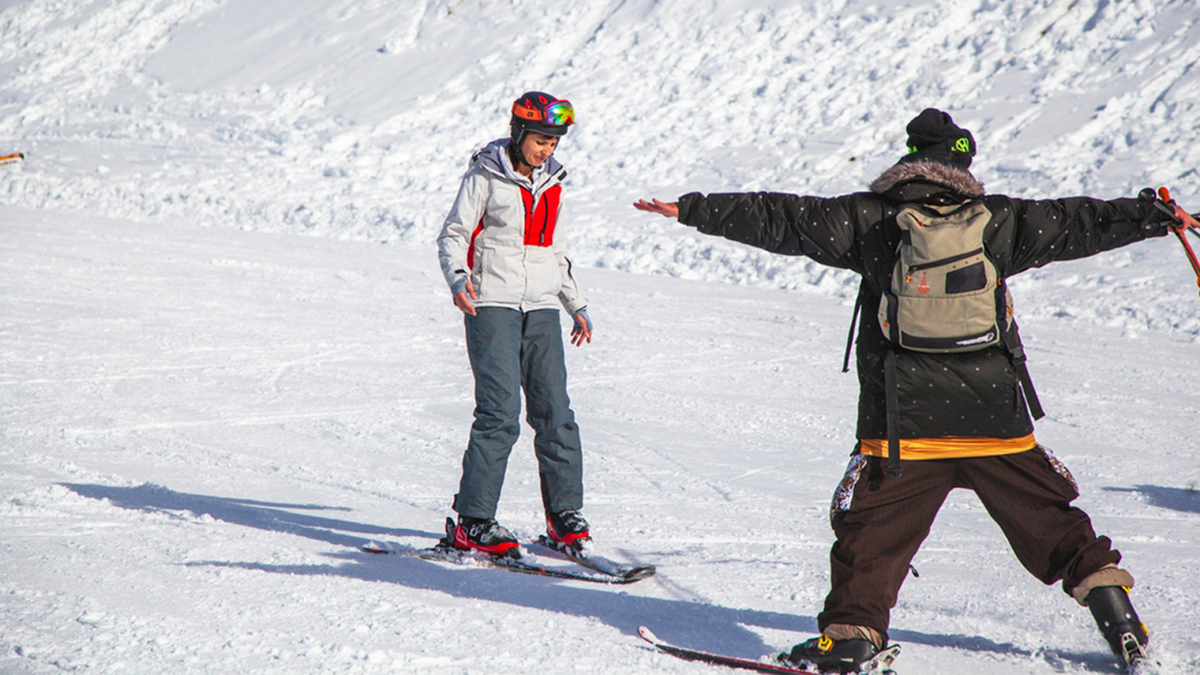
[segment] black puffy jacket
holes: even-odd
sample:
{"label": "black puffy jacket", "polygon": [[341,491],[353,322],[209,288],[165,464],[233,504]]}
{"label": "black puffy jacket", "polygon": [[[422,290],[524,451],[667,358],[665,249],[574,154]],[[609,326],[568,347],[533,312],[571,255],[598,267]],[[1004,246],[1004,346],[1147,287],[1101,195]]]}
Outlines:
{"label": "black puffy jacket", "polygon": [[[981,198],[993,216],[984,231],[984,246],[1002,279],[1054,261],[1078,259],[1169,232],[1162,215],[1150,205],[1134,199],[1100,200],[1082,197],[1047,200],[1028,200],[985,194],[982,184],[966,171],[937,164],[904,163],[887,170],[865,192],[826,198],[775,193],[689,194],[679,199],[679,221],[702,231],[783,255],[804,255],[820,263],[857,272],[862,278],[859,298],[863,304],[856,346],[860,393],[857,435],[860,440],[887,438],[883,359],[889,348],[876,316],[882,292],[890,283],[901,234],[895,218],[902,205],[912,203],[947,205]],[[1000,346],[967,353],[934,354],[897,350],[900,439],[978,438],[1013,439],[1031,435],[1033,427],[1010,357]]]}

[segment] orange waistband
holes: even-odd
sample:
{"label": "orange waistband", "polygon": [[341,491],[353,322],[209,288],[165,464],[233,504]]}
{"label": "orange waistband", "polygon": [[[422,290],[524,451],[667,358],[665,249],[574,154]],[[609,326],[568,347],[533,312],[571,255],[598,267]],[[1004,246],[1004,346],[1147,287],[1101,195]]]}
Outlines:
{"label": "orange waistband", "polygon": [[[947,437],[924,439],[900,439],[900,459],[905,460],[921,460],[977,457],[1013,454],[1030,450],[1038,445],[1032,433],[1023,437],[1007,439],[969,437]],[[860,453],[869,455],[883,457],[887,457],[887,441],[882,439],[861,439]]]}

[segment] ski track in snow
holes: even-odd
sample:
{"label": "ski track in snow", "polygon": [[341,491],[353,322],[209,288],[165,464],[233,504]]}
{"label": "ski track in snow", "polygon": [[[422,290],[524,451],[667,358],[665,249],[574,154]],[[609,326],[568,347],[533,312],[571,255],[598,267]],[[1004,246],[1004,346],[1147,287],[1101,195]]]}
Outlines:
{"label": "ski track in snow", "polygon": [[[1132,196],[1144,185],[1168,185],[1181,203],[1200,210],[1198,114],[1200,31],[1193,2],[831,2],[616,0],[558,6],[533,1],[20,0],[0,10],[0,143],[28,154],[24,164],[0,168],[0,637],[0,673],[353,673],[718,672],[654,653],[635,636],[640,623],[678,644],[755,658],[811,636],[827,585],[828,503],[853,443],[856,378],[838,373],[856,285],[854,276],[716,240],[628,208],[634,199],[695,191],[774,190],[827,195],[859,190],[903,152],[903,124],[923,106],[945,107],[980,140],[974,169],[991,191],[1032,198],[1073,195]],[[473,408],[460,317],[448,301],[432,245],[472,149],[506,133],[507,101],[533,87],[572,99],[580,119],[558,153],[571,172],[563,222],[598,331],[594,344],[569,352],[570,391],[587,447],[585,510],[606,556],[658,566],[659,576],[619,590],[356,551],[367,540],[428,547],[442,533]],[[1011,281],[1034,379],[1048,412],[1036,434],[1074,471],[1097,529],[1113,538],[1139,582],[1133,594],[1165,673],[1200,668],[1197,583],[1200,299],[1174,237],[1029,272]],[[1028,577],[972,494],[950,497],[892,614],[900,673],[1117,673],[1086,609]],[[499,518],[527,539],[542,527],[529,429],[513,451]]]}

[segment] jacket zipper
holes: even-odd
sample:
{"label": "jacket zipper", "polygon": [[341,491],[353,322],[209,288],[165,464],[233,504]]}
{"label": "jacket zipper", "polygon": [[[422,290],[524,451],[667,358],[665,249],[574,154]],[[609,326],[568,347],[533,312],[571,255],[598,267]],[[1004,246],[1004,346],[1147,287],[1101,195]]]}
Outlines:
{"label": "jacket zipper", "polygon": [[[521,189],[530,195],[530,208],[527,216],[529,225],[534,225],[538,208],[543,200],[536,197],[533,192],[521,186]],[[548,209],[543,215],[541,226],[538,235],[538,246],[545,247],[545,231],[548,218]]]}
{"label": "jacket zipper", "polygon": [[[542,222],[539,234],[539,246],[544,247],[545,245],[545,233],[547,222],[547,216],[545,212],[543,214]],[[543,201],[539,198],[534,205],[534,212],[533,217],[536,217],[536,213],[538,206]]]}

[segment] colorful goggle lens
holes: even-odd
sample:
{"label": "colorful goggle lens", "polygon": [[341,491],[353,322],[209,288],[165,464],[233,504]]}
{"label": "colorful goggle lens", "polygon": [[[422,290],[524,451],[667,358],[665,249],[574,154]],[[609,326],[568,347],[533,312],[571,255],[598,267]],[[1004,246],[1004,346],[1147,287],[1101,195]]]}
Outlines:
{"label": "colorful goggle lens", "polygon": [[571,103],[565,100],[559,100],[545,107],[545,117],[544,121],[548,124],[554,126],[560,126],[573,124],[575,119],[575,112]]}

